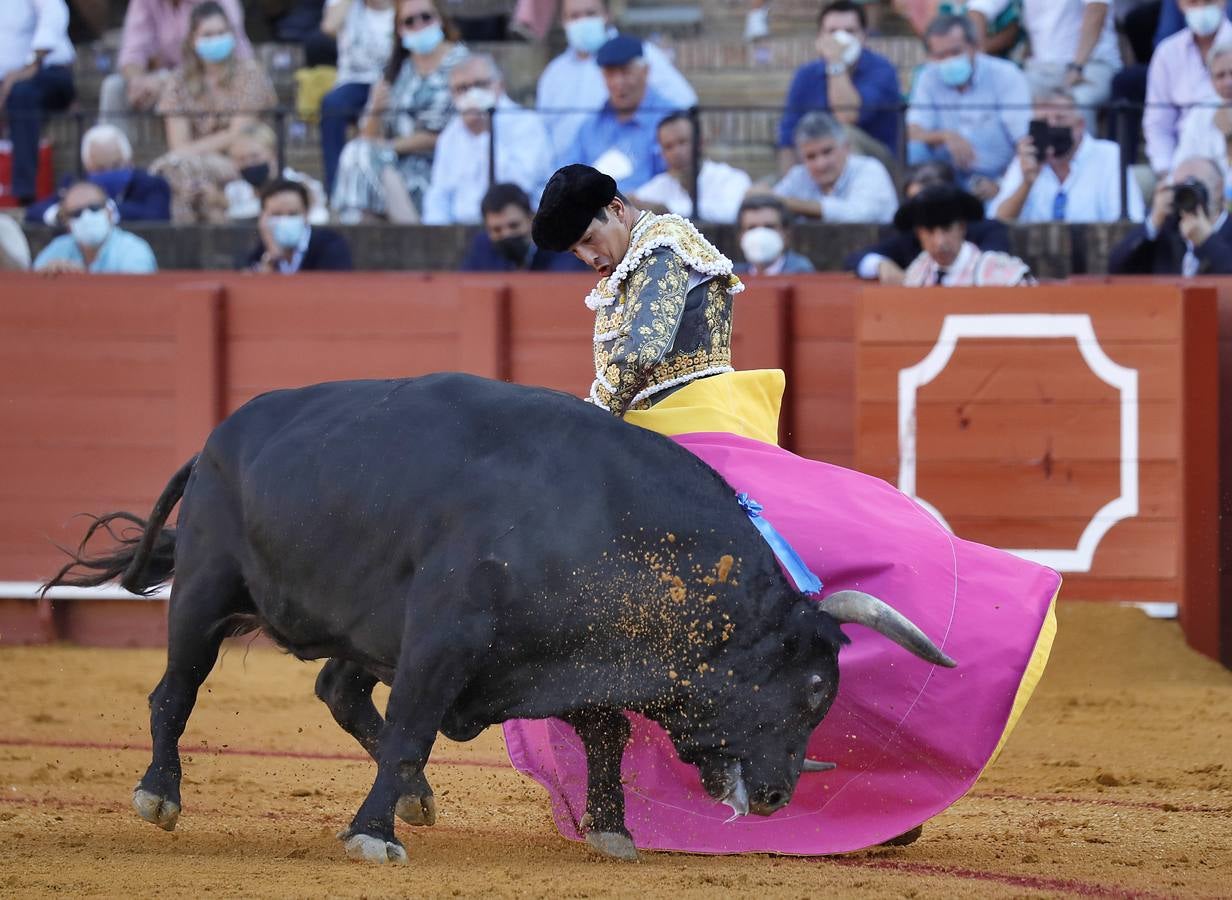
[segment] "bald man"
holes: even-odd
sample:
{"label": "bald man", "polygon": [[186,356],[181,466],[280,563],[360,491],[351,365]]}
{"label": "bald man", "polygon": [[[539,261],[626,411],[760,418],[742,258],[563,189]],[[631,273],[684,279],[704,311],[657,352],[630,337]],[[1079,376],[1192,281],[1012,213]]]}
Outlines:
{"label": "bald man", "polygon": [[1109,268],[1111,274],[1170,274],[1188,276],[1213,274],[1232,274],[1232,223],[1225,208],[1223,171],[1213,159],[1193,157],[1180,163],[1168,177],[1161,180],[1154,193],[1150,215],[1113,248],[1110,255]]}

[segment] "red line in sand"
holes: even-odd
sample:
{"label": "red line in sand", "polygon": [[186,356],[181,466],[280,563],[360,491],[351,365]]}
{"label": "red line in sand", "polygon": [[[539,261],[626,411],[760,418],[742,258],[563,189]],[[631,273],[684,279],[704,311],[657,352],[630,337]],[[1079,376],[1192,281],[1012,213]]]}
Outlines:
{"label": "red line in sand", "polygon": [[[970,799],[1019,801],[1031,803],[1097,805],[1134,809],[1207,814],[1232,814],[1232,807],[1218,807],[1176,804],[1164,802],[1124,800],[1113,798],[1088,798],[1048,795],[1025,795],[997,792],[974,792],[967,795]],[[183,754],[205,754],[352,762],[372,762],[368,756],[361,754],[234,747],[213,747],[198,745],[180,748]],[[0,738],[0,746],[119,751],[151,751],[150,744],[111,743],[107,742]],[[506,760],[478,760],[434,757],[429,761],[434,765],[505,769],[512,767]]]}
{"label": "red line in sand", "polygon": [[[1166,900],[1166,895],[1083,881],[970,869],[919,862],[880,859],[868,860],[851,857],[826,857],[818,860],[818,864],[937,878],[949,878],[990,883],[1033,890],[1057,892],[1086,897],[1123,898],[1127,900]],[[0,796],[0,803],[31,807],[111,809],[118,812],[127,810],[127,804],[53,797]],[[484,833],[488,829],[454,828],[437,825],[436,830],[463,833]],[[345,816],[309,814],[310,818],[325,822],[343,821]],[[208,815],[223,811],[195,806],[193,812]],[[264,813],[267,818],[277,817],[277,812]],[[304,813],[294,813],[300,818]]]}

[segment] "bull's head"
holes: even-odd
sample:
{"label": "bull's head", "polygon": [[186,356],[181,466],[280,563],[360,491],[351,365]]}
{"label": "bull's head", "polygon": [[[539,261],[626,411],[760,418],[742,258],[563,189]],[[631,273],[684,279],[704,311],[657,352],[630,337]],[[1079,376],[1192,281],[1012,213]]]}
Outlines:
{"label": "bull's head", "polygon": [[768,815],[788,804],[801,775],[835,768],[832,764],[806,758],[807,741],[831,707],[838,690],[838,652],[847,639],[837,626],[857,623],[872,629],[928,662],[948,667],[957,665],[905,617],[877,598],[858,591],[841,591],[817,602],[796,595],[781,628],[727,655],[733,665],[728,678],[694,699],[702,701],[691,708],[707,710],[698,721],[667,723],[681,758],[698,766],[706,792],[732,807],[734,813]]}

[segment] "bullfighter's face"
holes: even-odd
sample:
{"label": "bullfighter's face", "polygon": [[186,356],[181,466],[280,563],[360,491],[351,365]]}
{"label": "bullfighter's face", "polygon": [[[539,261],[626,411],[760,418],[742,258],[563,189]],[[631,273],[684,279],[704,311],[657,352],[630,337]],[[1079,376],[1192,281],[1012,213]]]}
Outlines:
{"label": "bullfighter's face", "polygon": [[571,248],[574,255],[581,261],[592,268],[602,277],[607,277],[624,257],[629,248],[632,219],[636,215],[632,208],[617,196],[601,212],[603,218],[594,218],[580,240]]}

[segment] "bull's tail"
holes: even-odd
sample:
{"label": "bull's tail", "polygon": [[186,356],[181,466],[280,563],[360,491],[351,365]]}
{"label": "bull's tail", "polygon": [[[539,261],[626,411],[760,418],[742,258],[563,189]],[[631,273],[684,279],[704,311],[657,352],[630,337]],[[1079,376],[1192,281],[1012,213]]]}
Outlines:
{"label": "bull's tail", "polygon": [[[120,584],[131,593],[146,596],[170,580],[174,571],[175,529],[165,527],[166,521],[181,498],[198,457],[194,456],[175,473],[156,502],[147,521],[129,512],[118,511],[95,517],[75,552],[65,549],[71,560],[42,586],[42,595],[55,586],[97,586],[119,578]],[[111,552],[95,556],[86,556],[86,545],[101,528],[119,545]],[[118,522],[126,522],[138,526],[140,533],[118,533],[112,526]]]}

